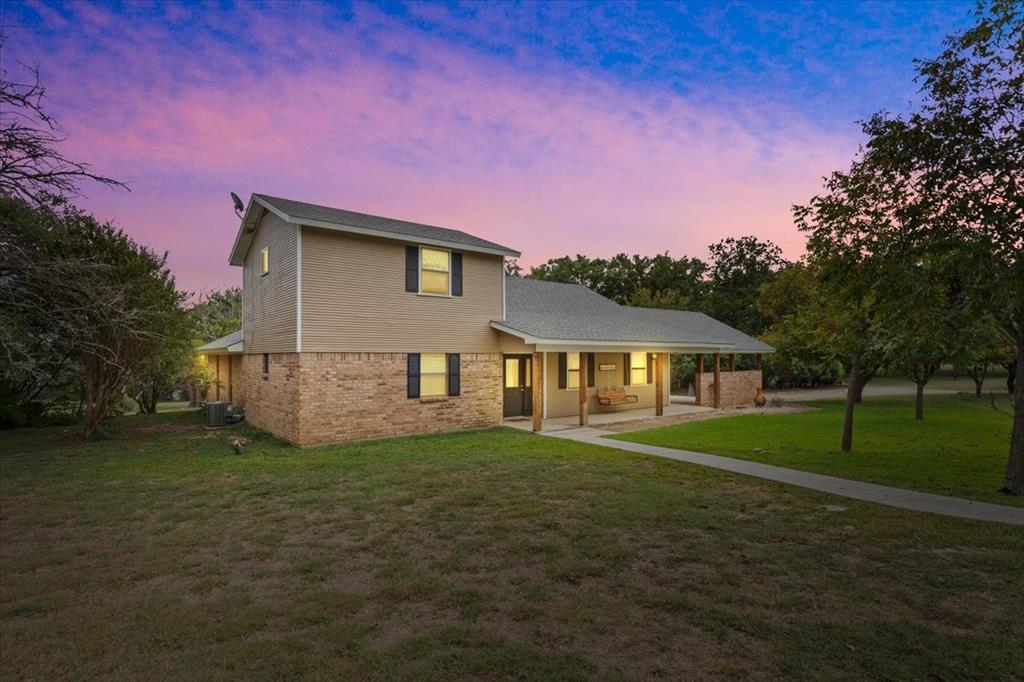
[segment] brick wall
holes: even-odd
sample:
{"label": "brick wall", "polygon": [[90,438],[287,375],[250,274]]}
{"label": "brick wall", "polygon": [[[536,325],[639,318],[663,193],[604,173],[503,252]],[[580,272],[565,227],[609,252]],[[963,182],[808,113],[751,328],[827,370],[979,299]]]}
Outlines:
{"label": "brick wall", "polygon": [[244,356],[238,355],[232,355],[230,358],[230,379],[231,393],[230,398],[235,405],[244,407],[245,403]]}
{"label": "brick wall", "polygon": [[[756,392],[762,381],[762,372],[758,370],[720,371],[721,391],[721,408],[748,406],[753,406]],[[699,376],[701,382],[700,405],[714,407],[714,376],[713,371],[706,371]]]}
{"label": "brick wall", "polygon": [[242,372],[245,394],[246,420],[253,425],[292,442],[299,442],[301,434],[299,429],[300,385],[300,356],[296,353],[270,353],[269,358],[269,374],[264,378],[261,354],[245,354],[243,360]]}
{"label": "brick wall", "polygon": [[302,445],[492,426],[500,423],[502,418],[502,370],[500,354],[460,354],[461,395],[415,399],[407,398],[407,356],[403,353],[303,353],[301,362],[302,394],[300,415],[301,437],[296,442]]}
{"label": "brick wall", "polygon": [[299,445],[307,445],[499,425],[502,418],[502,367],[500,354],[460,354],[461,395],[416,399],[407,398],[406,368],[407,356],[403,353],[293,353],[270,355],[271,370],[268,380],[262,377],[262,355],[245,355],[246,417],[252,424]]}

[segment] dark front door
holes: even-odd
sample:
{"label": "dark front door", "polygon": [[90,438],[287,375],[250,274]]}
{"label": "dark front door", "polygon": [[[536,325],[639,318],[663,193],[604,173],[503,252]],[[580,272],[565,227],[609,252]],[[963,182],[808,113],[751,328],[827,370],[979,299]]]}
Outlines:
{"label": "dark front door", "polygon": [[503,414],[504,418],[532,415],[532,390],[531,385],[532,365],[532,357],[528,355],[504,355],[503,396]]}

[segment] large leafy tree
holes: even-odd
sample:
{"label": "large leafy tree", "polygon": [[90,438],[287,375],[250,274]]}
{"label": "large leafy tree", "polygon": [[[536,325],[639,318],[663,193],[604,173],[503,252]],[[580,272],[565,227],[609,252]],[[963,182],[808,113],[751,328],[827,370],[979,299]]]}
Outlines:
{"label": "large leafy tree", "polygon": [[905,117],[875,116],[865,128],[870,137],[867,154],[886,167],[908,168],[918,203],[933,213],[927,228],[914,237],[931,253],[958,253],[974,275],[967,283],[972,298],[989,313],[1016,356],[1013,419],[1009,456],[1005,472],[1005,491],[1024,495],[1024,5],[1012,0],[990,0],[979,5],[977,24],[946,39],[945,48],[936,58],[917,62],[923,97],[915,112]]}
{"label": "large leafy tree", "polygon": [[729,237],[710,246],[711,262],[709,268],[709,312],[716,318],[750,335],[760,335],[768,324],[757,305],[762,285],[773,278],[776,272],[787,264],[779,247],[770,241],[760,240],[753,236],[744,236],[739,238]]}
{"label": "large leafy tree", "polygon": [[114,226],[100,222],[60,201],[34,207],[19,198],[0,198],[0,344],[6,357],[5,372],[22,374],[34,371],[43,356],[36,351],[41,344],[71,359],[80,372],[84,399],[85,437],[91,437],[102,420],[110,414],[133,380],[153,366],[169,343],[182,315],[182,295],[176,291],[165,258],[139,245]]}

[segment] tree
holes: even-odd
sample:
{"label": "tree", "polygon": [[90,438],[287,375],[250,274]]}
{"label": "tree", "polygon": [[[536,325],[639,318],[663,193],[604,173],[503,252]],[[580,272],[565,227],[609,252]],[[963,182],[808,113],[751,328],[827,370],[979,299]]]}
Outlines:
{"label": "tree", "polygon": [[619,254],[610,259],[591,259],[582,255],[552,259],[541,265],[532,268],[529,277],[536,279],[583,285],[619,303],[629,305],[649,305],[652,300],[670,301],[673,308],[701,309],[706,295],[706,264],[695,258],[674,259],[666,253],[651,257]]}
{"label": "tree", "polygon": [[908,167],[921,203],[935,211],[930,230],[917,235],[931,252],[958,252],[975,275],[968,283],[972,299],[991,314],[996,326],[1014,352],[1016,362],[1010,447],[1005,473],[1005,492],[1024,495],[1024,189],[1024,28],[1024,6],[1012,0],[991,0],[979,4],[975,26],[946,38],[944,50],[933,59],[916,62],[922,97],[916,111],[905,117],[875,116],[867,126],[869,154],[894,164]]}
{"label": "tree", "polygon": [[809,233],[808,255],[818,270],[821,286],[826,298],[836,304],[832,306],[838,325],[830,345],[848,359],[850,371],[841,444],[842,452],[852,449],[854,409],[864,382],[862,374],[868,364],[889,346],[890,330],[888,326],[896,316],[886,312],[888,301],[899,300],[916,275],[911,265],[919,256],[911,238],[928,217],[926,207],[916,200],[908,166],[894,162],[893,157],[863,153],[846,172],[834,172],[825,182],[825,193],[814,197],[807,205],[794,207],[795,221],[801,230]]}
{"label": "tree", "polygon": [[710,290],[709,302],[710,314],[719,320],[752,336],[758,336],[767,328],[767,322],[758,309],[758,298],[761,286],[774,277],[777,270],[787,265],[778,246],[770,241],[761,241],[752,235],[738,238],[727,238],[710,246],[711,261],[708,273]]}
{"label": "tree", "polygon": [[885,323],[889,333],[890,356],[894,366],[908,376],[916,385],[915,419],[924,419],[924,388],[944,362],[953,358],[956,352],[968,342],[966,334],[975,319],[958,271],[955,257],[953,263],[946,263],[947,253],[930,253],[903,263],[906,272],[898,277],[889,272],[887,280],[898,283],[898,294],[887,297],[883,308],[889,316]]}
{"label": "tree", "polygon": [[762,284],[759,290],[758,307],[767,327],[761,338],[776,349],[765,364],[765,383],[781,387],[801,387],[835,383],[841,373],[840,359],[844,353],[833,345],[837,332],[833,324],[840,316],[835,308],[837,303],[827,296],[827,289],[818,282],[817,270],[810,262],[799,262],[788,265],[777,272],[775,277]]}
{"label": "tree", "polygon": [[0,202],[0,328],[0,346],[8,359],[6,371],[30,372],[40,364],[37,348],[49,346],[65,353],[80,368],[84,399],[85,437],[91,437],[99,423],[110,414],[127,386],[156,362],[168,341],[168,330],[180,314],[182,296],[177,293],[165,259],[134,242],[111,224],[105,224],[57,199],[46,205],[31,206],[22,199],[2,198]]}
{"label": "tree", "polygon": [[46,91],[39,78],[38,69],[26,68],[28,79],[22,82],[13,80],[3,64],[4,37],[0,35],[0,195],[19,198],[36,205],[46,205],[48,195],[74,196],[79,194],[78,183],[83,180],[89,180],[113,187],[128,188],[124,183],[93,172],[88,164],[68,160],[56,148],[64,139],[54,118],[45,113],[42,106]]}
{"label": "tree", "polygon": [[951,360],[955,369],[971,377],[975,385],[975,398],[981,398],[984,382],[991,366],[1003,361],[1010,356],[1010,351],[990,316],[984,315],[972,321],[962,336],[962,343],[953,352]]}
{"label": "tree", "polygon": [[196,345],[200,345],[238,331],[241,327],[242,305],[242,298],[241,289],[234,287],[221,291],[207,292],[200,295],[198,300],[188,309],[193,322],[192,329]]}

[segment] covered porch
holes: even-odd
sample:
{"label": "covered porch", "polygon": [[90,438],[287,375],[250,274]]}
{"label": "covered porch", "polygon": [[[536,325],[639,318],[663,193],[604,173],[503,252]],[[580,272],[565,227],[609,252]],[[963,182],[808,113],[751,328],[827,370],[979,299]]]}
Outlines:
{"label": "covered porch", "polygon": [[[734,407],[753,406],[762,396],[762,354],[741,353],[754,356],[753,369],[738,369],[736,359],[740,353],[702,352],[686,352],[694,349],[656,348],[639,351],[623,350],[623,346],[590,346],[591,350],[565,350],[539,343],[531,349],[522,347],[503,354],[503,416],[505,425],[525,430],[542,431],[613,424],[658,417],[694,414]],[[692,355],[696,364],[692,398],[672,397],[670,389],[672,356]]]}

